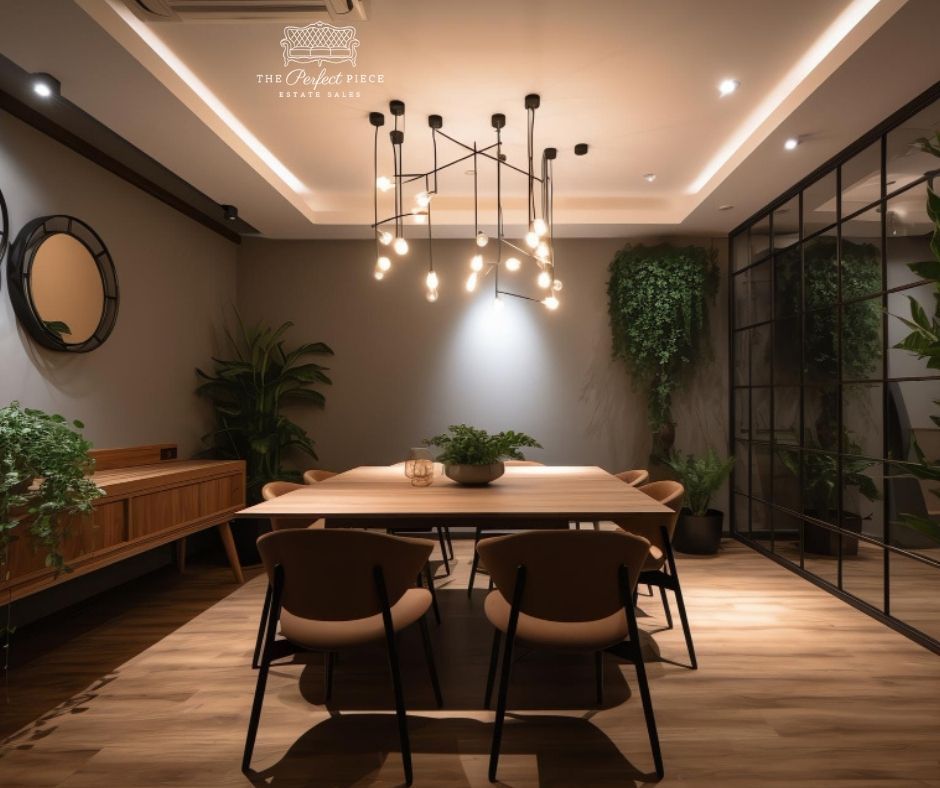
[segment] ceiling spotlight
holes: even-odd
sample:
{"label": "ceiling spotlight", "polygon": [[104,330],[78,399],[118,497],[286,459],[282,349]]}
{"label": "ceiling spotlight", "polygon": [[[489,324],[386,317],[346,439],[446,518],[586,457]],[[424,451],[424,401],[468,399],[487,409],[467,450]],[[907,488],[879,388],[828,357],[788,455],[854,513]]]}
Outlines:
{"label": "ceiling spotlight", "polygon": [[391,244],[394,239],[391,233],[387,231],[383,231],[379,233],[378,239],[380,243],[387,246],[387,245]]}
{"label": "ceiling spotlight", "polygon": [[225,220],[232,222],[236,221],[238,218],[238,210],[236,206],[232,205],[226,205],[224,204],[221,206],[223,210]]}
{"label": "ceiling spotlight", "polygon": [[388,271],[391,267],[391,263],[390,259],[386,256],[380,256],[377,260],[377,267],[380,271],[384,272]]}
{"label": "ceiling spotlight", "polygon": [[479,254],[477,254],[472,257],[470,265],[472,272],[478,272],[482,270],[484,265],[483,256]]}
{"label": "ceiling spotlight", "polygon": [[557,309],[560,303],[558,299],[553,295],[544,298],[542,302],[548,309],[553,311]]}
{"label": "ceiling spotlight", "polygon": [[655,173],[646,173],[642,176],[649,184],[655,181],[657,177]]}
{"label": "ceiling spotlight", "polygon": [[477,286],[478,276],[477,271],[472,271],[467,280],[465,285],[467,292],[473,292]]}
{"label": "ceiling spotlight", "polygon": [[719,206],[718,210],[721,211],[728,211],[733,209],[734,205],[729,204],[726,204]]}
{"label": "ceiling spotlight", "polygon": [[399,255],[403,255],[407,253],[409,247],[407,241],[402,237],[398,237],[394,239],[393,247],[394,251]]}
{"label": "ceiling spotlight", "polygon": [[47,73],[41,72],[30,75],[33,92],[37,95],[43,98],[49,98],[53,96],[59,96],[61,91],[61,85],[59,81]]}
{"label": "ceiling spotlight", "polygon": [[784,146],[785,150],[791,151],[797,148],[800,143],[799,139],[795,137],[790,137],[784,142]]}
{"label": "ceiling spotlight", "polygon": [[740,85],[739,80],[729,79],[724,79],[719,85],[718,89],[721,97],[727,96],[735,92]]}
{"label": "ceiling spotlight", "polygon": [[521,266],[521,263],[518,258],[514,257],[508,257],[505,263],[507,270],[514,272],[519,270]]}
{"label": "ceiling spotlight", "polygon": [[537,283],[540,288],[544,289],[548,289],[552,284],[552,275],[546,270],[542,270],[539,274],[537,278]]}
{"label": "ceiling spotlight", "polygon": [[476,242],[477,246],[482,248],[486,246],[489,240],[487,235],[482,231],[478,231],[476,238]]}

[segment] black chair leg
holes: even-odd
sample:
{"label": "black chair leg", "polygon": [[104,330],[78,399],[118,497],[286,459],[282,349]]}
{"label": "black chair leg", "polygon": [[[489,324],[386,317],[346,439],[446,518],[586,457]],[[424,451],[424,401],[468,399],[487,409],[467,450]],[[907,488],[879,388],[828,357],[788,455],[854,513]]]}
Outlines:
{"label": "black chair leg", "polygon": [[665,613],[668,628],[673,629],[673,623],[672,616],[665,587],[659,586],[660,594]]}
{"label": "black chair leg", "polygon": [[449,552],[449,557],[452,561],[455,557],[454,550],[450,531],[448,526],[444,526],[444,531],[446,542]]}
{"label": "black chair leg", "polygon": [[[425,572],[428,585],[432,600],[432,607],[437,625],[440,625],[441,619],[436,594],[436,590],[429,562],[425,566]],[[420,573],[418,579],[418,585],[421,585]]]}
{"label": "black chair leg", "polygon": [[256,642],[251,665],[253,669],[257,669],[259,665],[259,660],[265,636],[269,615],[271,602],[272,588],[269,582],[266,589]]}
{"label": "black chair leg", "polygon": [[375,583],[382,607],[382,614],[386,640],[388,661],[393,685],[404,772],[406,785],[412,785],[413,775],[410,743],[407,724],[407,718],[402,685],[395,632],[393,626],[386,586],[382,572],[381,567],[377,566],[374,570]]}
{"label": "black chair leg", "polygon": [[332,697],[333,678],[335,662],[335,652],[327,652],[324,657],[325,661],[324,668],[324,696],[326,701],[330,701]]}
{"label": "black chair leg", "polygon": [[474,552],[468,584],[467,596],[471,598],[474,587],[475,577],[477,573],[479,558],[478,553],[476,549],[476,545],[480,537],[480,530],[478,527],[476,530],[474,542]]}
{"label": "black chair leg", "polygon": [[505,645],[503,649],[503,660],[494,726],[488,775],[490,782],[496,782],[496,776],[500,751],[502,735],[512,664],[512,655],[522,597],[524,589],[526,576],[525,565],[520,565],[517,571],[512,605],[507,628]]}
{"label": "black chair leg", "polygon": [[599,651],[594,654],[596,689],[596,701],[598,705],[602,705],[604,700],[604,667],[603,652]]}
{"label": "black chair leg", "polygon": [[283,568],[276,565],[274,586],[272,590],[269,608],[269,623],[265,630],[264,643],[259,666],[257,682],[250,716],[241,768],[243,773],[248,772],[259,725],[267,679],[270,667],[277,623],[279,617],[281,604],[281,590],[283,586]]}
{"label": "black chair leg", "polygon": [[485,691],[484,702],[484,708],[489,709],[491,702],[492,692],[498,665],[498,660],[502,634],[499,629],[495,629]]}
{"label": "black chair leg", "polygon": [[422,616],[419,622],[422,638],[424,650],[435,698],[438,708],[443,708],[443,701],[432,647],[430,637],[426,616]]}
{"label": "black chair leg", "polygon": [[676,576],[674,590],[680,619],[689,655],[691,669],[697,669],[697,660],[695,652],[689,623],[680,585]]}
{"label": "black chair leg", "polygon": [[446,575],[449,576],[451,571],[448,558],[446,542],[443,527],[437,527],[438,539]]}

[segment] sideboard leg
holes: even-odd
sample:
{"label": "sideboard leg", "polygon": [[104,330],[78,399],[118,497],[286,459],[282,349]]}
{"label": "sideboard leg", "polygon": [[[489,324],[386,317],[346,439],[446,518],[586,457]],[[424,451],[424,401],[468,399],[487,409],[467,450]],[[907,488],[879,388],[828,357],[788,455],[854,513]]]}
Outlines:
{"label": "sideboard leg", "polygon": [[218,529],[230,564],[237,583],[244,584],[244,577],[231,531],[229,523],[225,522],[218,525]]}
{"label": "sideboard leg", "polygon": [[182,574],[186,572],[186,537],[182,537],[176,541],[175,545],[176,551],[176,563],[178,571]]}

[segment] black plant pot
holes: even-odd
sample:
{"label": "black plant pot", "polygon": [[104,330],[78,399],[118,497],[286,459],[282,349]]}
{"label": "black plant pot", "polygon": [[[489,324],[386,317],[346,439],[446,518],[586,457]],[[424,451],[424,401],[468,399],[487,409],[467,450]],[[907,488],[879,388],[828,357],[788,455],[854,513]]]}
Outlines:
{"label": "black plant pot", "polygon": [[724,513],[710,508],[704,516],[693,515],[689,509],[683,508],[679,516],[673,542],[674,548],[680,552],[692,554],[714,554],[718,552],[721,540]]}
{"label": "black plant pot", "polygon": [[[805,523],[804,528],[804,540],[803,544],[805,552],[821,555],[834,556],[839,555],[839,533],[825,528],[821,526]],[[862,527],[862,518],[857,514],[843,513],[842,529],[855,533],[861,533]],[[856,556],[858,552],[858,538],[842,535],[842,556]],[[830,511],[828,520],[831,522],[837,520],[835,511]],[[820,519],[816,511],[806,511],[807,515]]]}

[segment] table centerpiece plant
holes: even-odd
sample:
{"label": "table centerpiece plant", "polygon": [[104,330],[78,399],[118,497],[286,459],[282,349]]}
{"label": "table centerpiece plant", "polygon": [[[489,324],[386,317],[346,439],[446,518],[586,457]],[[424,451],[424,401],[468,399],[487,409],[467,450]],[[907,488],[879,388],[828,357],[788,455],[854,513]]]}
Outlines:
{"label": "table centerpiece plant", "polygon": [[444,472],[450,478],[460,484],[471,486],[486,485],[504,474],[504,459],[525,460],[520,448],[543,448],[540,444],[529,435],[513,431],[505,431],[491,435],[487,431],[463,424],[448,426],[448,432],[425,439],[424,444],[442,449],[436,459],[444,464]]}

